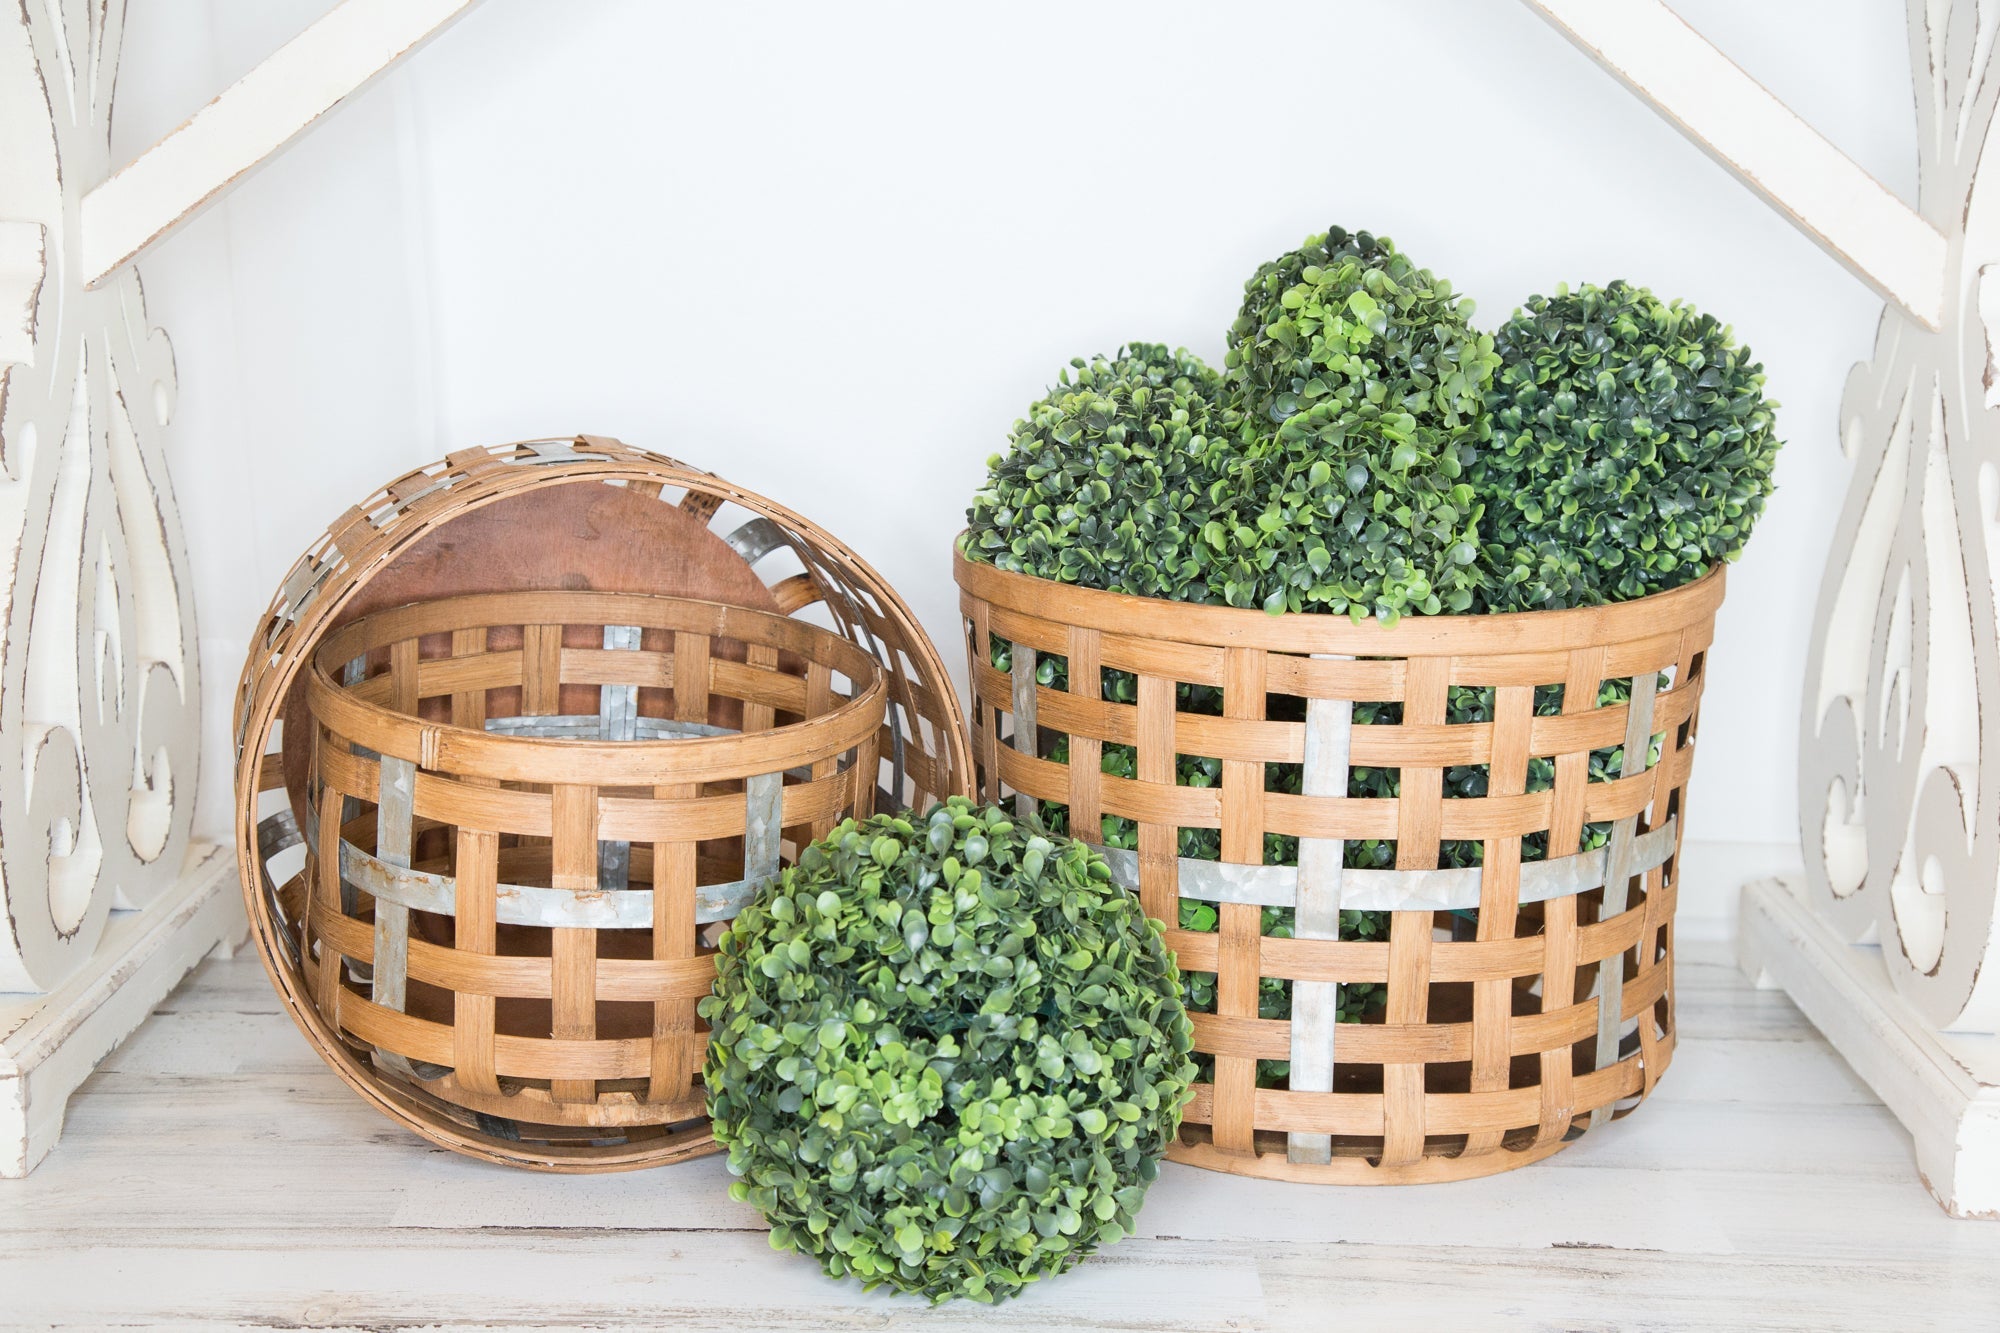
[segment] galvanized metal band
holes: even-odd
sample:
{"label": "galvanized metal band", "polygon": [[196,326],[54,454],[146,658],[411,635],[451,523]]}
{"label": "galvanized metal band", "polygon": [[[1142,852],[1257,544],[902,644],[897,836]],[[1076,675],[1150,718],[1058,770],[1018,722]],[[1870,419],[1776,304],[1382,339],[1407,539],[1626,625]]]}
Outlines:
{"label": "galvanized metal band", "polygon": [[782,774],[773,773],[750,777],[745,783],[746,823],[744,837],[744,866],[746,877],[750,882],[761,883],[778,873],[780,867],[782,822]]}
{"label": "galvanized metal band", "polygon": [[[284,852],[304,844],[299,824],[290,808],[282,808],[259,821],[257,828],[259,884],[267,902],[277,906],[278,887],[271,874],[270,861]],[[295,932],[287,929],[274,932],[287,954],[296,964],[298,939]]]}
{"label": "galvanized metal band", "polygon": [[[1290,1086],[1298,1092],[1332,1092],[1337,1055],[1339,984],[1300,980],[1293,984],[1291,1015]],[[1337,941],[1345,891],[1344,839],[1301,838],[1297,856],[1295,938]],[[1302,771],[1302,795],[1343,798],[1348,792],[1351,763],[1353,703],[1346,699],[1312,698],[1307,701]],[[1331,1161],[1331,1135],[1291,1131],[1287,1137],[1287,1159],[1293,1162],[1322,1165]]]}
{"label": "galvanized metal band", "polygon": [[[262,819],[257,826],[258,847],[260,860],[266,863],[283,852],[303,843],[299,825],[292,811],[286,807]],[[266,888],[270,887],[266,865]]]}
{"label": "galvanized metal band", "polygon": [[[542,739],[633,740],[661,740],[736,735],[738,731],[708,724],[653,717],[634,717],[630,736],[604,736],[605,717],[601,714],[522,715],[487,719],[483,726],[489,733]],[[605,686],[604,689],[633,688]]]}
{"label": "galvanized metal band", "polygon": [[[599,737],[608,741],[630,741],[638,738],[637,685],[599,685]],[[624,890],[629,884],[630,844],[624,841],[604,840],[599,843],[598,886],[607,890]],[[642,643],[641,627],[634,625],[605,625],[601,640],[606,650],[639,651]]]}
{"label": "galvanized metal band", "polygon": [[[376,830],[380,860],[387,868],[410,866],[413,842],[415,763],[406,759],[386,755],[379,761]],[[377,1005],[399,1012],[406,1010],[410,908],[392,900],[377,900],[374,916],[369,998]],[[379,1046],[373,1051],[376,1064],[389,1072],[411,1074],[409,1060],[401,1054]]]}
{"label": "galvanized metal band", "polygon": [[[1604,959],[1599,966],[1598,985],[1599,1006],[1595,1066],[1599,1070],[1617,1063],[1623,1017],[1624,954],[1622,950]],[[1633,678],[1622,755],[1620,777],[1630,777],[1644,772],[1650,759],[1652,724],[1659,674],[1649,671]],[[1608,920],[1628,910],[1630,876],[1650,867],[1631,864],[1636,842],[1636,813],[1616,822],[1609,840],[1602,919]],[[1613,1107],[1603,1106],[1592,1110],[1589,1123],[1594,1128],[1610,1118]]]}
{"label": "galvanized metal band", "polygon": [[[1037,704],[1037,654],[1033,648],[1023,643],[1014,643],[1011,647],[1011,684],[1013,723],[1012,746],[1017,751],[1036,758],[1038,731]],[[1018,793],[1016,797],[1017,814],[1024,819],[1036,812],[1036,799],[1027,793]]]}
{"label": "galvanized metal band", "polygon": [[[496,887],[496,920],[497,924],[588,929],[651,929],[654,893],[649,889],[614,891],[585,891],[503,883]],[[400,908],[449,916],[455,915],[456,878],[393,865],[344,840],[340,852],[342,879],[356,889]],[[727,883],[696,886],[695,924],[704,924],[731,919],[751,900],[764,883],[764,878],[748,878]]]}
{"label": "galvanized metal band", "polygon": [[[1341,910],[1384,911],[1453,911],[1479,908],[1482,868],[1474,867],[1421,870],[1346,868],[1342,884]],[[1178,897],[1207,901],[1296,908],[1298,873],[1296,866],[1259,866],[1178,858]],[[1520,868],[1520,902],[1527,903],[1576,895],[1604,885],[1609,858],[1607,847],[1553,860],[1527,863]],[[1633,839],[1628,874],[1640,874],[1664,864],[1674,851],[1676,820],[1670,819],[1666,825]],[[1099,847],[1117,884],[1138,891],[1138,855],[1132,851]]]}
{"label": "galvanized metal band", "polygon": [[769,518],[757,517],[739,526],[724,538],[725,543],[748,564],[753,566],[772,551],[791,544],[786,534]]}

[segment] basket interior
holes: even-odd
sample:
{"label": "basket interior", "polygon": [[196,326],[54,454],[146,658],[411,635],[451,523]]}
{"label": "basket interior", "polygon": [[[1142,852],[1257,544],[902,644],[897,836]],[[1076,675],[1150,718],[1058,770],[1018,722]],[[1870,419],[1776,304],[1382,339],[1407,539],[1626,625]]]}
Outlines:
{"label": "basket interior", "polygon": [[844,814],[868,808],[882,708],[881,675],[868,655],[837,636],[779,616],[681,599],[560,591],[469,595],[380,610],[329,634],[315,656],[305,702],[303,798],[293,817],[300,843],[268,856],[274,900],[316,1003],[354,1055],[411,1102],[496,1139],[613,1146],[685,1130],[702,1115],[698,1072],[706,1033],[693,1008],[708,986],[715,935],[760,885]]}

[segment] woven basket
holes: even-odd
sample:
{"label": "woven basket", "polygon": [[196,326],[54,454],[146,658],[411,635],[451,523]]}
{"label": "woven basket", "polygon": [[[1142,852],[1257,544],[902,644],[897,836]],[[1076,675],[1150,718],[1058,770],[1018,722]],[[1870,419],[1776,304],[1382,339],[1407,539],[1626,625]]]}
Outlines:
{"label": "woven basket", "polygon": [[1588,1128],[1630,1111],[1652,1088],[1673,1054],[1672,937],[1677,858],[1706,655],[1725,584],[1720,568],[1685,588],[1616,606],[1514,615],[1406,618],[1396,625],[1158,601],[1062,585],[967,561],[955,558],[971,662],[974,753],[984,794],[1106,844],[1113,869],[1163,922],[1187,979],[1202,1075],[1172,1159],[1241,1174],[1334,1183],[1417,1183],[1492,1174],[1546,1157]]}
{"label": "woven basket", "polygon": [[440,1144],[491,1160],[552,1170],[619,1170],[713,1151],[698,1074],[706,1032],[693,1010],[713,979],[712,936],[757,886],[840,817],[955,791],[969,769],[955,698],[933,648],[895,595],[845,547],[791,512],[683,465],[606,440],[584,438],[467,452],[399,480],[354,510],[293,569],[254,644],[237,710],[239,855],[257,946],[295,1018],[331,1067],[381,1110]]}

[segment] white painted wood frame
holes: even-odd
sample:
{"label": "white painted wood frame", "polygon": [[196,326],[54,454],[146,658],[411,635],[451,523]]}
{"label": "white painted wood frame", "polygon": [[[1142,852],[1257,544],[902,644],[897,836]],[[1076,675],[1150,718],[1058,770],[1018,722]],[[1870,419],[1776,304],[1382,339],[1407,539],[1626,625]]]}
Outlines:
{"label": "white painted wood frame", "polygon": [[190,576],[159,439],[175,408],[176,375],[168,338],[149,321],[134,260],[473,4],[475,0],[345,0],[138,159],[113,171],[109,136],[126,8],[124,0],[28,0],[0,14],[0,621],[0,1175],[25,1174],[54,1141],[69,1092],[211,946],[241,936],[243,919],[224,854],[189,847],[201,699]]}
{"label": "white painted wood frame", "polygon": [[1840,448],[1854,469],[1818,602],[1802,702],[1799,785],[1806,882],[1795,890],[1774,882],[1746,888],[1739,941],[1746,970],[1784,986],[1913,1131],[1926,1183],[1955,1216],[2000,1213],[2000,1063],[1952,1054],[2000,1024],[2000,567],[2000,366],[1994,337],[2000,314],[2000,172],[1987,182],[1980,171],[2000,98],[2000,7],[1968,0],[1907,2],[1920,157],[1918,207],[1899,202],[1657,0],[1525,0],[1885,299],[1873,357],[1851,372],[1842,408]]}

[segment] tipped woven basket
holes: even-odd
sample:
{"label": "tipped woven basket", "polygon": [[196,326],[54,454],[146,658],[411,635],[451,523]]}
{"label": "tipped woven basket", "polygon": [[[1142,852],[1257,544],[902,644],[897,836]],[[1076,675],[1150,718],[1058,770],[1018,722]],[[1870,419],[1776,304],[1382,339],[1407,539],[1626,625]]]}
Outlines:
{"label": "tipped woven basket", "polygon": [[468,451],[397,480],[349,512],[291,571],[255,639],[237,704],[239,856],[256,945],[295,1019],[332,1068],[376,1107],[435,1142],[485,1159],[558,1171],[622,1170],[713,1151],[698,1073],[706,1034],[693,1009],[713,980],[712,935],[764,880],[845,814],[926,801],[961,787],[970,771],[956,699],[934,649],[893,591],[845,546],[795,513],[678,462],[595,437]]}
{"label": "tipped woven basket", "polygon": [[[1724,574],[1620,606],[1510,615],[1406,618],[1396,625],[1161,601],[1077,588],[971,562],[955,556],[971,664],[974,751],[983,793],[1111,846],[1112,867],[1160,920],[1197,997],[1194,1041],[1204,1070],[1172,1159],[1242,1174],[1334,1183],[1417,1183],[1492,1174],[1548,1156],[1589,1128],[1629,1112],[1653,1087],[1673,1055],[1672,949],[1677,863],[1701,690]],[[1394,796],[1352,794],[1370,776],[1380,790],[1394,769]],[[1350,845],[1394,864],[1353,867]],[[1449,723],[1453,705],[1486,720]]]}

